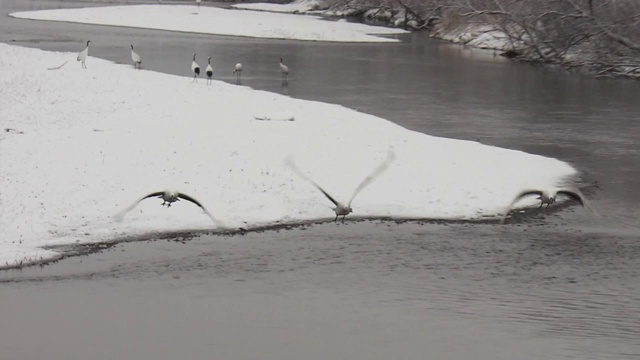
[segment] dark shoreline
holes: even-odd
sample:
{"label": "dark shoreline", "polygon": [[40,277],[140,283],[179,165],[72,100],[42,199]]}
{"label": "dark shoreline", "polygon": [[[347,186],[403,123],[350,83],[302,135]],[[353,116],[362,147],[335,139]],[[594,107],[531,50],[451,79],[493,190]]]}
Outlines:
{"label": "dark shoreline", "polygon": [[[45,246],[41,249],[55,251],[59,254],[50,258],[43,258],[33,261],[23,261],[12,264],[0,265],[0,271],[19,270],[30,267],[38,266],[42,267],[53,264],[65,259],[93,254],[108,250],[116,245],[135,242],[171,240],[184,243],[190,240],[204,235],[229,237],[240,236],[250,233],[278,232],[281,230],[304,229],[309,226],[333,223],[333,218],[324,218],[304,221],[299,221],[287,223],[275,223],[251,227],[232,229],[208,230],[200,229],[150,232],[139,235],[134,235],[116,238],[110,240],[93,243],[54,245]],[[355,216],[345,219],[344,224],[360,224],[368,222],[385,222],[399,224],[438,225],[463,225],[530,226],[545,226],[537,220],[542,216],[549,216],[561,211],[573,205],[571,200],[548,208],[528,208],[512,211],[503,225],[497,217],[488,217],[484,219],[438,219],[426,218],[381,216],[377,217]],[[343,221],[338,220],[337,226]]]}

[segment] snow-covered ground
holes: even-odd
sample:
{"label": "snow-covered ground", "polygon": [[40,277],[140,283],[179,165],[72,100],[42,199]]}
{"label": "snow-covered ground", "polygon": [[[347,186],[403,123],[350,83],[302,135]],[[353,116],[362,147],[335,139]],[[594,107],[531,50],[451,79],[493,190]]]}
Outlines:
{"label": "snow-covered ground", "polygon": [[[458,26],[452,28],[436,26],[436,29],[430,34],[434,37],[453,42],[484,49],[494,49],[505,50],[514,48],[512,42],[505,33],[489,25],[474,22],[466,24],[462,23]],[[234,4],[232,7],[249,10],[288,13],[312,14],[341,17],[347,15],[348,11],[339,9],[319,10],[313,10],[324,5],[318,0],[299,0],[288,4],[260,3]],[[387,14],[388,18],[384,18],[385,22],[394,17],[390,11],[382,11],[378,8],[374,8],[367,11],[364,16],[366,19],[368,13],[377,14],[377,19],[382,19],[381,13]]]}
{"label": "snow-covered ground", "polygon": [[[203,79],[195,84],[190,78],[136,70],[130,65],[116,64],[89,56],[86,71],[75,60],[77,54],[52,52],[0,44],[0,232],[0,264],[56,255],[40,247],[45,245],[95,242],[159,231],[205,229],[216,229],[216,225],[197,206],[183,200],[166,209],[158,198],[144,200],[119,223],[112,217],[143,195],[172,187],[198,199],[214,216],[232,228],[323,218],[334,219],[329,200],[285,166],[284,159],[291,155],[300,169],[340,200],[347,201],[358,184],[393,150],[397,157],[388,170],[354,199],[354,216],[383,216],[446,219],[474,219],[498,216],[522,188],[554,186],[577,172],[570,165],[555,159],[484,145],[474,142],[439,138],[407,130],[389,121],[336,105],[302,100],[216,81],[209,87]],[[294,121],[261,121],[255,117],[279,119],[282,113]],[[46,70],[68,60],[60,70]],[[274,71],[274,81],[279,81],[280,74]]]}
{"label": "snow-covered ground", "polygon": [[375,35],[393,35],[406,33],[405,30],[380,27],[342,21],[330,21],[317,16],[265,12],[190,5],[134,5],[128,6],[94,7],[89,8],[44,10],[12,13],[10,16],[27,19],[61,21],[106,25],[214,34],[265,38],[344,42],[398,42],[394,38]]}
{"label": "snow-covered ground", "polygon": [[240,9],[263,11],[277,12],[288,13],[305,13],[310,11],[316,8],[322,4],[319,0],[298,0],[290,3],[285,4],[267,3],[245,3],[235,4],[231,6]]}
{"label": "snow-covered ground", "polygon": [[468,23],[453,27],[437,27],[430,35],[437,38],[478,48],[489,49],[508,50],[519,44],[514,42],[503,32],[490,25],[473,23]]}

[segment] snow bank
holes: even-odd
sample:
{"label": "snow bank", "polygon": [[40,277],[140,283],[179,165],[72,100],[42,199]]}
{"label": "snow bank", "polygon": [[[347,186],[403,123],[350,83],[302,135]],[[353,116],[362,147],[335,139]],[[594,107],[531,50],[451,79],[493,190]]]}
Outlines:
{"label": "snow bank", "polygon": [[[475,23],[461,23],[457,26],[436,25],[436,28],[432,31],[431,36],[437,38],[453,42],[484,49],[492,49],[507,50],[513,48],[512,40],[503,32],[490,25]],[[286,4],[260,3],[235,4],[231,6],[239,9],[285,13],[311,14],[340,17],[352,16],[356,13],[362,14],[362,9],[348,7],[344,9],[338,8],[333,9],[315,10],[325,6],[318,0],[299,0]],[[391,11],[378,8],[370,8],[361,16],[366,19],[374,19],[384,21],[397,28],[404,24],[404,12],[396,12],[395,16]],[[416,20],[409,20],[407,24],[410,28],[418,29],[418,24]]]}
{"label": "snow bank", "polygon": [[371,26],[362,24],[328,20],[315,16],[227,9],[213,7],[189,5],[134,5],[130,6],[95,7],[72,9],[61,9],[19,12],[11,13],[11,17],[40,20],[62,21],[93,24],[119,26],[224,35],[264,38],[343,42],[397,42],[397,39],[382,37],[373,35],[390,35],[407,33],[403,30]]}
{"label": "snow bank", "polygon": [[298,0],[287,4],[265,3],[256,3],[236,4],[232,5],[232,7],[240,9],[262,11],[276,12],[287,13],[305,13],[313,10],[321,6],[321,2],[318,0]]}
{"label": "snow bank", "polygon": [[[357,196],[353,204],[355,216],[381,216],[459,219],[498,218],[515,194],[523,188],[554,186],[576,171],[566,163],[557,160],[470,142],[434,137],[404,129],[388,121],[336,105],[307,101],[217,81],[192,83],[191,78],[133,69],[131,65],[121,65],[88,56],[86,71],[75,61],[76,53],[50,52],[0,44],[0,190],[0,266],[26,257],[36,259],[55,255],[40,248],[44,245],[95,242],[154,231],[214,229],[215,225],[199,207],[182,200],[168,209],[160,205],[161,199],[144,199],[121,223],[111,217],[144,195],[171,187],[196,198],[217,218],[233,228],[322,218],[333,219],[332,205],[320,192],[285,167],[284,160],[290,154],[301,169],[334,197],[346,201],[363,178],[384,159],[391,148],[397,157],[388,170]],[[254,114],[295,114],[295,121],[255,121]],[[60,70],[46,70],[68,60]]]}
{"label": "snow bank", "polygon": [[472,24],[460,24],[459,26],[445,27],[437,27],[432,31],[431,36],[437,38],[449,41],[479,48],[505,50],[512,49],[514,44],[504,32],[500,31],[489,25],[470,23]]}

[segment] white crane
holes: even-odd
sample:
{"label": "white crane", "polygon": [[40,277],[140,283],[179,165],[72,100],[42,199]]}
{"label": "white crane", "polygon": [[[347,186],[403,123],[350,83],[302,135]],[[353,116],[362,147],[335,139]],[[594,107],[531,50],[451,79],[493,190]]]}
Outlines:
{"label": "white crane", "polygon": [[88,58],[89,46],[90,41],[91,40],[87,41],[86,47],[78,54],[77,61],[81,61],[81,64],[84,69],[86,69],[86,65],[85,63],[87,56]]}
{"label": "white crane", "polygon": [[285,82],[289,73],[289,68],[283,63],[283,59],[281,56],[280,60],[280,64],[279,64],[282,76],[282,80]]}
{"label": "white crane", "polygon": [[121,221],[127,213],[137,206],[141,201],[148,198],[155,197],[162,198],[163,202],[160,206],[167,206],[167,208],[171,207],[172,203],[183,199],[193,203],[203,209],[206,215],[214,221],[217,225],[222,226],[222,223],[210,214],[208,211],[202,204],[192,197],[174,190],[165,190],[151,193],[139,199],[122,211],[114,216],[116,221]]}
{"label": "white crane", "polygon": [[210,84],[212,80],[213,70],[212,65],[211,67],[210,61],[211,57],[208,57],[208,64],[205,72],[207,76],[207,84]]}
{"label": "white crane", "polygon": [[395,152],[389,151],[386,159],[367,176],[356,188],[352,196],[346,204],[340,202],[336,200],[331,196],[319,185],[298,169],[290,156],[285,161],[285,165],[289,166],[298,176],[309,182],[324,194],[335,206],[333,209],[336,215],[334,222],[337,222],[339,216],[342,216],[342,223],[347,215],[352,212],[351,204],[356,195],[388,168],[395,158]]}
{"label": "white crane", "polygon": [[196,3],[198,7],[200,6],[201,2],[201,0],[196,0]]}
{"label": "white crane", "polygon": [[241,74],[243,69],[243,65],[241,63],[237,63],[233,72],[233,73],[236,77],[236,83],[239,84],[240,84],[241,80]]}
{"label": "white crane", "polygon": [[131,46],[131,57],[135,68],[139,70],[141,66],[141,56],[137,53],[134,51],[134,47],[133,45],[129,45]]}
{"label": "white crane", "polygon": [[550,205],[556,202],[557,195],[565,195],[578,201],[582,206],[586,208],[596,216],[601,217],[598,213],[591,205],[583,194],[576,188],[559,188],[557,189],[548,189],[544,190],[530,189],[522,191],[517,194],[506,210],[501,220],[502,224],[511,210],[514,204],[523,198],[532,195],[537,195],[541,203],[539,207],[540,209],[545,204],[547,204],[546,209]]}
{"label": "white crane", "polygon": [[194,74],[193,82],[197,82],[197,77],[199,76],[200,72],[200,68],[198,64],[197,64],[195,60],[196,56],[195,52],[193,55],[193,61],[191,67],[192,70]]}

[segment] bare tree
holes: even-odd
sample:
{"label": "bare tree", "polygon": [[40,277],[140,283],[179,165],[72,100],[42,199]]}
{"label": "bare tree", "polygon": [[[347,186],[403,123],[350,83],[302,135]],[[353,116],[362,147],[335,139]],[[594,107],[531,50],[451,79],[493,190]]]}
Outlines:
{"label": "bare tree", "polygon": [[392,14],[391,22],[397,26],[412,23],[414,28],[425,28],[436,32],[445,28],[449,31],[467,31],[470,27],[485,28],[505,34],[508,40],[505,53],[521,60],[561,64],[568,67],[585,67],[593,70],[600,76],[622,76],[640,78],[640,0],[603,0],[596,2],[592,0],[388,0],[327,0],[333,8],[352,9],[351,14],[375,16],[378,12],[369,10],[378,9]]}

